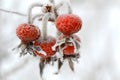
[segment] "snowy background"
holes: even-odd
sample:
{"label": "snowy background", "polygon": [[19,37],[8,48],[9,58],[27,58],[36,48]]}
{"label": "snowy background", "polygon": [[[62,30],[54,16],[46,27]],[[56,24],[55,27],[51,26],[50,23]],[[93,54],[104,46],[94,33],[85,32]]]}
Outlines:
{"label": "snowy background", "polygon": [[[63,66],[59,75],[53,75],[53,74],[56,70],[57,72],[56,65],[53,67],[49,65],[46,66],[44,76],[45,80],[120,80],[120,0],[71,0],[72,3],[73,13],[78,15],[82,18],[83,24],[83,25],[82,29],[78,34],[81,39],[82,43],[81,50],[81,56],[79,64],[75,63],[75,72],[71,72],[68,65],[66,61]],[[0,80],[41,80],[39,76],[39,67],[38,69],[39,58],[35,58],[28,55],[24,57],[20,58],[18,54],[14,52],[11,51],[12,48],[16,46],[20,42],[15,33],[16,28],[19,24],[27,22],[27,18],[13,14],[8,13],[0,12]],[[28,9],[30,5],[37,2],[45,3],[48,1],[46,0],[0,0],[0,8],[19,12],[26,14]],[[48,31],[54,36],[55,30],[55,26],[52,24],[49,25],[53,27],[49,27]],[[57,4],[58,3],[63,0],[55,0]],[[65,5],[62,10],[60,11],[64,11],[64,10]],[[37,10],[34,10],[37,12],[38,8]]]}

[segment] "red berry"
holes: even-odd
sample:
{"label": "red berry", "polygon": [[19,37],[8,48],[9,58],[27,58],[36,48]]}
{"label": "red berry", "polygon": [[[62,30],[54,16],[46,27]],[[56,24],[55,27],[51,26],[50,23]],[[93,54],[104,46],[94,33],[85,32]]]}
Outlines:
{"label": "red berry", "polygon": [[17,29],[16,28],[16,33],[19,38],[19,40],[20,38],[22,42],[28,42],[33,41],[39,38],[41,34],[39,28],[33,25],[30,25],[25,23],[20,25],[19,25]]}
{"label": "red berry", "polygon": [[[74,55],[74,45],[72,43],[72,45],[70,44],[66,44],[66,46],[63,50],[63,54],[66,55]],[[71,36],[76,40],[76,41],[81,42],[80,38],[76,35]],[[61,35],[59,38],[59,40],[60,40],[66,37],[65,35]]]}
{"label": "red berry", "polygon": [[82,21],[81,18],[75,15],[71,14],[65,14],[58,16],[56,20],[56,25],[57,29],[65,35],[70,35],[77,32],[81,29],[82,25]]}
{"label": "red berry", "polygon": [[41,39],[41,40],[35,42],[34,45],[35,46],[39,46],[41,50],[42,49],[46,54],[47,55],[43,55],[43,54],[36,51],[34,51],[36,55],[41,56],[43,58],[51,57],[51,56],[55,54],[56,51],[53,51],[52,48],[55,44],[56,43],[56,39],[50,36],[49,37],[48,36],[46,40]]}
{"label": "red berry", "polygon": [[73,55],[74,53],[74,46],[67,45],[64,49],[63,52],[64,55]]}

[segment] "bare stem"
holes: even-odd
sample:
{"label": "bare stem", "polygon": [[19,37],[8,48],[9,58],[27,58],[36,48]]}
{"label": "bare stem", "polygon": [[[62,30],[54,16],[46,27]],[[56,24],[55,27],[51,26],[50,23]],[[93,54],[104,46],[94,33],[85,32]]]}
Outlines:
{"label": "bare stem", "polygon": [[18,12],[12,11],[1,9],[0,10],[0,11],[8,13],[14,14],[25,17],[28,15]]}
{"label": "bare stem", "polygon": [[47,24],[50,14],[51,13],[47,13],[43,16],[42,20],[42,24],[43,28],[42,26],[43,35],[43,39],[46,39],[47,37]]}
{"label": "bare stem", "polygon": [[28,11],[28,23],[31,24],[32,22],[31,18],[32,16],[32,9],[36,7],[42,7],[44,5],[40,4],[36,3],[36,4],[31,5]]}

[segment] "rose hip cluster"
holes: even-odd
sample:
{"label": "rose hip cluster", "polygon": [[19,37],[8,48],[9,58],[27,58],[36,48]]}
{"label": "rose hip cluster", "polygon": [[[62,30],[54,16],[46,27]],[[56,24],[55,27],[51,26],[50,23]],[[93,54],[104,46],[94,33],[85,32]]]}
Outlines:
{"label": "rose hip cluster", "polygon": [[64,59],[68,59],[69,63],[69,65],[72,71],[74,71],[74,68],[73,61],[78,59],[80,55],[79,53],[80,43],[81,42],[79,37],[76,35],[74,34],[76,33],[81,29],[82,25],[82,23],[81,18],[76,15],[72,14],[62,14],[64,15],[59,15],[56,20],[56,26],[57,30],[61,32],[61,34],[58,38],[58,40],[55,46],[57,47],[59,53],[62,54],[62,58],[59,58],[58,63],[58,69],[59,71],[63,63]]}
{"label": "rose hip cluster", "polygon": [[[54,63],[56,61],[58,61],[58,72],[55,73],[57,74],[62,66],[63,63],[65,59],[67,59],[69,63],[69,65],[72,71],[74,71],[74,66],[73,62],[78,60],[80,56],[79,50],[80,48],[80,43],[81,41],[78,35],[74,34],[76,33],[80,30],[82,26],[82,22],[80,17],[76,15],[67,13],[67,14],[58,15],[56,10],[58,7],[58,5],[57,8],[47,4],[46,6],[42,6],[44,7],[44,11],[42,15],[39,16],[41,17],[39,20],[42,20],[42,24],[43,30],[41,34],[41,30],[35,25],[34,25],[32,20],[36,19],[35,18],[35,16],[31,21],[31,13],[29,13],[29,17],[28,23],[24,23],[19,25],[16,30],[16,33],[18,37],[21,41],[21,43],[18,48],[22,49],[21,50],[21,55],[25,55],[25,54],[29,53],[35,56],[39,56],[40,58],[40,64],[39,64],[41,76],[42,78],[43,71],[45,64],[53,62],[52,63]],[[47,25],[48,21],[56,22],[55,23],[56,29],[59,31],[56,31],[60,34],[56,36],[58,37],[56,38],[55,38],[49,35],[47,35]],[[40,7],[43,5],[39,5]],[[50,17],[53,16],[55,17]]]}

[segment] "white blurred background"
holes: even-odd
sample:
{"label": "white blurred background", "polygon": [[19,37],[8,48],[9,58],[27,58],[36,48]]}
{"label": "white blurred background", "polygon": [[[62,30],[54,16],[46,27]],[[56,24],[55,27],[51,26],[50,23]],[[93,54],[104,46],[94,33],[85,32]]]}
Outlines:
{"label": "white blurred background", "polygon": [[[47,80],[120,80],[120,0],[71,0],[72,3],[73,13],[78,15],[82,18],[83,24],[82,30],[78,33],[79,37],[80,37],[82,42],[81,49],[81,56],[79,64],[75,63],[75,72],[71,72],[68,65],[66,61],[63,66],[59,75],[53,75],[53,74],[56,70],[57,72],[56,65],[53,67],[49,65],[48,64],[45,68],[45,74],[42,76]],[[13,14],[8,13],[0,12],[0,80],[41,80],[39,74],[39,66],[38,68],[39,59],[37,58],[32,57],[28,55],[24,57],[20,58],[18,54],[14,52],[11,51],[11,49],[21,42],[20,41],[16,36],[15,31],[17,27],[19,24],[27,22],[27,18]],[[48,1],[46,0],[0,0],[0,8],[9,10],[19,12],[26,14],[28,9],[30,5],[37,2],[40,3],[45,3]],[[50,34],[54,36],[55,31],[55,27],[52,23],[48,30]],[[61,1],[66,1],[64,0],[55,0],[57,4]],[[64,11],[64,8],[60,11]]]}

